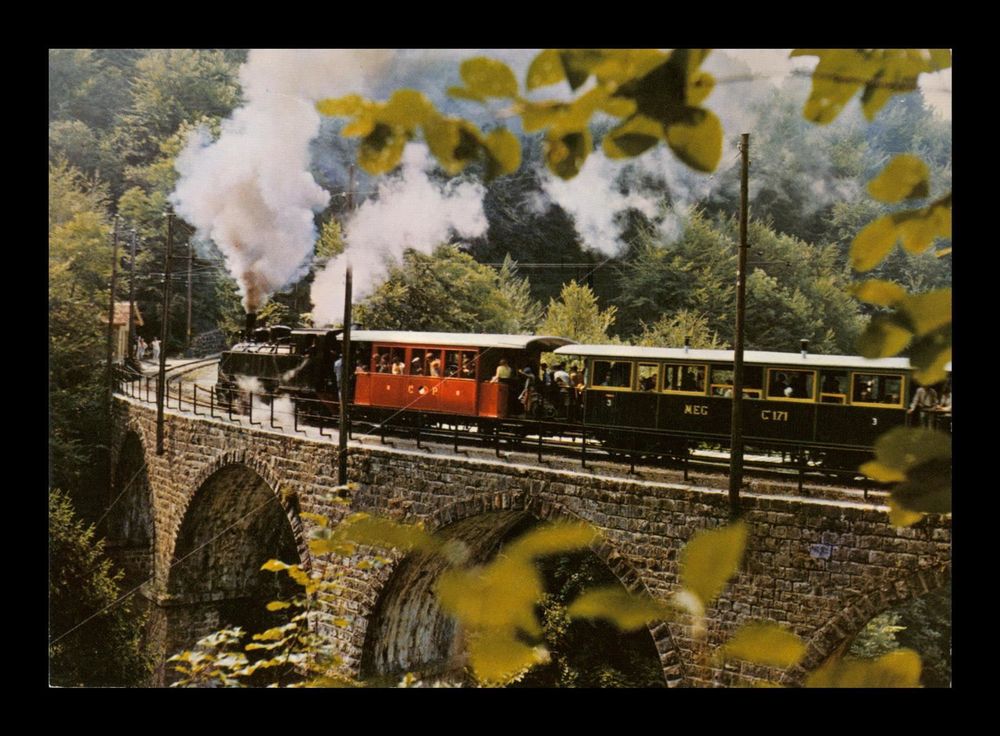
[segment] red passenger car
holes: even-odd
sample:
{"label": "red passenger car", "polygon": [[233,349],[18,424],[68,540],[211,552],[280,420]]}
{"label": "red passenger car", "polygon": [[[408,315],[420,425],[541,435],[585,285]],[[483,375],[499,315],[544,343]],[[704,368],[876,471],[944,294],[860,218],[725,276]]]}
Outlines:
{"label": "red passenger car", "polygon": [[406,332],[395,331],[355,330],[351,336],[356,365],[354,405],[445,414],[501,419],[524,412],[517,398],[525,382],[519,371],[529,366],[537,377],[541,353],[572,343],[569,339],[548,336]]}

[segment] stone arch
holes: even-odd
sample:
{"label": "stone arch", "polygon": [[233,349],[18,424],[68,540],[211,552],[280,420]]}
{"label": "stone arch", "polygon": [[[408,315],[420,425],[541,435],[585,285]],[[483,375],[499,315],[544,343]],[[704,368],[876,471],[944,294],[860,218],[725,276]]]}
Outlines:
{"label": "stone arch", "polygon": [[818,629],[808,641],[806,656],[798,666],[789,669],[782,677],[781,684],[787,686],[797,686],[803,683],[807,675],[852,641],[871,619],[899,605],[944,587],[951,579],[951,563],[939,567],[925,569],[899,580],[883,582],[853,596],[839,613]]}
{"label": "stone arch", "polygon": [[282,622],[285,614],[273,615],[265,611],[266,602],[298,592],[285,575],[262,571],[260,566],[268,559],[277,558],[289,563],[308,564],[299,521],[287,494],[278,493],[276,484],[265,476],[271,475],[259,460],[242,453],[228,453],[202,472],[184,510],[173,542],[169,566],[164,575],[164,596],[161,603],[166,616],[166,653],[172,653],[189,646],[202,636],[223,627],[236,625],[255,632]]}
{"label": "stone arch", "polygon": [[[356,634],[355,644],[362,654],[359,668],[361,676],[376,676],[383,673],[386,662],[391,661],[404,670],[422,666],[424,672],[445,671],[460,653],[453,620],[440,611],[433,595],[433,583],[447,564],[438,559],[416,553],[380,569],[368,581],[377,592],[359,612],[366,622]],[[428,529],[463,541],[471,547],[471,562],[484,563],[491,558],[504,540],[538,521],[581,520],[579,516],[561,505],[516,490],[460,500],[442,507],[424,520]],[[677,685],[682,679],[680,656],[666,624],[660,623],[648,629],[668,686]],[[646,591],[640,575],[606,539],[590,550],[625,588],[632,592]]]}
{"label": "stone arch", "polygon": [[130,589],[152,577],[156,536],[155,523],[155,506],[148,471],[146,454],[141,435],[135,428],[129,427],[125,433],[115,459],[112,504],[105,519],[103,531],[108,541],[107,548],[109,553],[125,570],[124,587]]}

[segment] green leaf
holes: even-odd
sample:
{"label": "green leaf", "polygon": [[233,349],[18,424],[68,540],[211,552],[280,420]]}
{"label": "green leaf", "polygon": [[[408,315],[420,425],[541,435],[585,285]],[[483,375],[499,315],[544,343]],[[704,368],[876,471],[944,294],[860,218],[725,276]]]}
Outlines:
{"label": "green leaf", "polygon": [[525,102],[521,104],[522,122],[525,132],[531,133],[557,124],[569,108],[566,103],[548,102],[541,103]]}
{"label": "green leaf", "polygon": [[370,133],[364,137],[359,148],[358,157],[358,164],[369,173],[375,175],[386,173],[392,170],[399,164],[407,139],[406,135],[383,123],[378,123]]}
{"label": "green leaf", "polygon": [[903,304],[902,309],[910,319],[914,332],[918,335],[926,334],[952,322],[952,292],[951,287],[909,296]]}
{"label": "green leaf", "polygon": [[870,223],[857,234],[852,243],[850,251],[851,265],[854,270],[861,272],[870,270],[880,263],[889,253],[898,239],[898,235],[895,223],[892,216],[883,216]]}
{"label": "green leaf", "polygon": [[904,508],[894,499],[890,498],[888,502],[890,523],[898,527],[907,527],[921,520],[924,516],[923,513],[910,511]]}
{"label": "green leaf", "polygon": [[321,100],[316,103],[316,108],[321,114],[329,116],[358,116],[364,114],[372,107],[372,103],[357,94],[353,94],[338,98],[329,98]]}
{"label": "green leaf", "polygon": [[817,670],[806,679],[805,687],[812,688],[920,688],[921,658],[916,652],[908,649],[899,649],[874,660],[833,660]]}
{"label": "green leaf", "polygon": [[944,433],[922,428],[896,428],[878,438],[875,445],[876,459],[861,466],[861,471],[877,481],[900,483],[892,489],[891,497],[894,504],[892,523],[917,520],[911,514],[907,516],[904,512],[935,513],[951,513],[952,461],[951,437]]}
{"label": "green leaf", "polygon": [[307,512],[300,512],[299,514],[300,518],[313,522],[316,525],[323,528],[327,527],[329,523],[329,519],[324,515]]}
{"label": "green leaf", "polygon": [[545,139],[545,153],[548,166],[555,174],[564,179],[570,179],[578,174],[591,150],[592,146],[592,138],[588,129],[561,134],[550,130]]}
{"label": "green leaf", "polygon": [[402,524],[386,519],[359,513],[345,519],[335,531],[335,537],[341,540],[375,547],[392,548],[407,551],[415,550],[432,551],[436,550],[440,544],[433,536],[418,526]]}
{"label": "green leaf", "polygon": [[477,57],[466,60],[461,64],[460,73],[467,87],[472,93],[487,97],[498,97],[507,98],[517,96],[518,88],[516,77],[507,65],[500,61],[483,57]]}
{"label": "green leaf", "polygon": [[876,459],[861,466],[861,470],[875,480],[881,482],[895,482],[904,480],[909,470],[932,459],[951,460],[951,438],[946,434],[922,428],[897,427],[880,436],[875,444]]}
{"label": "green leaf", "polygon": [[952,330],[951,323],[915,339],[910,349],[910,362],[919,369],[914,374],[914,379],[925,385],[933,384],[946,379],[948,375],[945,369],[947,363],[952,360]]}
{"label": "green leaf", "polygon": [[412,130],[424,123],[428,116],[435,113],[434,108],[426,96],[417,91],[409,89],[402,89],[394,92],[391,98],[378,112],[377,117],[378,121],[394,127],[400,127]]}
{"label": "green leaf", "polygon": [[623,158],[637,156],[656,145],[666,137],[662,124],[658,121],[643,115],[636,115],[610,131],[605,137],[603,143],[603,150],[609,158]]}
{"label": "green leaf", "polygon": [[477,128],[466,120],[433,116],[425,122],[424,129],[426,139],[431,150],[442,166],[450,174],[459,173],[468,163],[479,157],[484,149],[484,141]]}
{"label": "green leaf", "polygon": [[470,662],[476,679],[481,683],[501,685],[505,684],[528,669],[538,664],[543,664],[549,661],[548,651],[543,647],[530,646],[519,639],[513,630],[506,628],[485,628],[469,633],[467,639]]}
{"label": "green leaf", "polygon": [[790,667],[798,663],[806,653],[806,646],[798,636],[779,625],[771,623],[751,623],[740,628],[722,649],[722,655],[727,658],[741,659],[764,665],[782,668]]}
{"label": "green leaf", "polygon": [[487,180],[491,180],[497,176],[514,173],[521,165],[521,146],[519,138],[508,129],[497,129],[489,133],[485,138],[484,145],[489,154],[487,169]]}
{"label": "green leaf", "polygon": [[268,603],[265,608],[269,611],[275,611],[285,609],[291,607],[291,603],[284,601],[277,600]]}
{"label": "green leaf", "polygon": [[682,120],[669,125],[666,130],[667,143],[678,157],[689,166],[699,171],[708,172],[714,171],[721,157],[723,136],[723,129],[720,121],[714,113],[700,108],[688,108]]}
{"label": "green leaf", "polygon": [[880,280],[868,280],[852,287],[851,291],[860,300],[872,304],[889,307],[906,298],[906,290],[895,282]]}
{"label": "green leaf", "polygon": [[558,83],[566,78],[559,51],[554,49],[547,49],[536,56],[529,67],[526,78],[526,87],[529,91],[540,87]]}
{"label": "green leaf", "polygon": [[907,199],[915,199],[927,197],[929,193],[929,170],[926,164],[917,156],[910,154],[901,154],[894,157],[878,175],[869,182],[868,190],[874,198],[887,203],[895,203]]}
{"label": "green leaf", "polygon": [[695,594],[706,607],[720,594],[727,582],[738,570],[746,544],[748,533],[745,523],[738,522],[718,529],[697,532],[683,549],[680,556],[680,581],[683,587]]}
{"label": "green leaf", "polygon": [[572,90],[576,90],[584,84],[592,73],[593,68],[605,58],[604,54],[599,50],[589,49],[563,50],[559,53],[566,76]]}
{"label": "green leaf", "polygon": [[893,216],[904,249],[911,253],[920,253],[926,250],[938,238],[950,238],[952,230],[951,224],[952,218],[951,193],[950,193],[925,208],[905,213],[899,213]]}
{"label": "green leaf", "polygon": [[633,631],[641,628],[652,621],[670,618],[670,609],[646,595],[636,595],[628,593],[619,586],[608,587],[588,590],[581,594],[568,608],[568,614],[571,619],[606,619],[610,621],[622,631]]}
{"label": "green leaf", "polygon": [[541,632],[534,610],[544,591],[541,579],[534,565],[525,559],[501,556],[487,566],[468,569],[455,569],[444,571],[437,583],[438,598],[442,607],[460,619],[464,625],[479,627],[519,628],[531,635],[540,636]]}
{"label": "green leaf", "polygon": [[556,522],[540,526],[523,534],[504,551],[510,557],[530,561],[537,557],[572,552],[588,548],[600,538],[598,530],[589,524],[578,522]]}
{"label": "green leaf", "polygon": [[863,333],[858,339],[857,346],[859,353],[864,357],[872,359],[895,356],[910,344],[913,336],[909,328],[899,325],[899,318],[895,315],[876,315],[870,322]]}

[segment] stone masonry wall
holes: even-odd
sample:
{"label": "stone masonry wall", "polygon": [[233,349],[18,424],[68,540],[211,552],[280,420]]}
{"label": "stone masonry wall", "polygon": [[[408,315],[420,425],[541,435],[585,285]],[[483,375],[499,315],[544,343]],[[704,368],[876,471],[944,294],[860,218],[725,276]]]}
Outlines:
{"label": "stone masonry wall", "polygon": [[[307,548],[308,527],[299,512],[323,514],[337,520],[354,511],[366,511],[409,522],[421,521],[431,530],[446,529],[456,522],[497,511],[522,511],[541,519],[574,518],[599,527],[604,539],[594,551],[629,590],[644,589],[661,600],[677,589],[678,553],[695,531],[724,525],[729,517],[725,492],[506,463],[502,461],[365,446],[349,449],[350,478],[358,484],[347,506],[334,501],[337,450],[334,443],[168,412],[164,456],[155,456],[155,410],[119,398],[116,448],[129,430],[142,437],[154,507],[154,577],[146,596],[164,606],[175,599],[165,595],[178,532],[195,492],[219,469],[236,464],[250,468],[266,482],[287,516],[303,565],[328,577],[340,576],[345,588],[340,604],[353,623],[347,628],[328,631],[343,654],[347,668],[356,673],[362,664],[367,632],[381,592],[397,565],[362,571],[349,561],[312,558]],[[742,570],[708,612],[709,624],[706,640],[696,640],[684,624],[658,624],[651,629],[669,686],[726,686],[750,684],[761,679],[796,684],[876,614],[947,582],[951,570],[951,518],[931,517],[908,529],[890,527],[885,510],[862,504],[802,498],[747,495],[743,500],[750,536]],[[741,625],[755,619],[782,622],[810,643],[804,666],[785,673],[738,663],[720,666],[711,659],[710,652]]]}

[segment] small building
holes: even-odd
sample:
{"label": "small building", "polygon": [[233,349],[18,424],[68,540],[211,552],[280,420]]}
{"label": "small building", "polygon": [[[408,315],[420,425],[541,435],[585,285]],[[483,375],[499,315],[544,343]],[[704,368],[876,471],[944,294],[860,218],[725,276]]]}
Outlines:
{"label": "small building", "polygon": [[[126,301],[119,301],[114,304],[113,332],[112,336],[113,362],[124,363],[125,358],[128,354],[129,342],[129,309],[130,303]],[[134,304],[134,325],[136,329],[143,326],[143,321],[137,304]]]}

